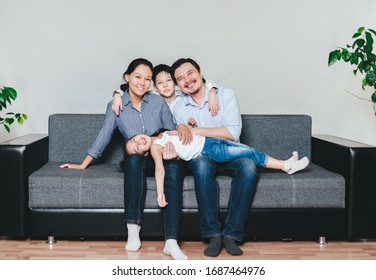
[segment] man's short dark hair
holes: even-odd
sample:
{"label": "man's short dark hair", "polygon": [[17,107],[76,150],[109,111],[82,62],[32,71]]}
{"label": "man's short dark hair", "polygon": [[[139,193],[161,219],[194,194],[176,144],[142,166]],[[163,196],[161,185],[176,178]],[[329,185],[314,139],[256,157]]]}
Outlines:
{"label": "man's short dark hair", "polygon": [[199,73],[200,71],[200,67],[197,62],[190,58],[180,58],[172,64],[171,69],[171,74],[172,78],[176,85],[177,82],[175,77],[175,73],[176,69],[180,67],[181,65],[185,63],[189,63],[193,65],[198,71]]}

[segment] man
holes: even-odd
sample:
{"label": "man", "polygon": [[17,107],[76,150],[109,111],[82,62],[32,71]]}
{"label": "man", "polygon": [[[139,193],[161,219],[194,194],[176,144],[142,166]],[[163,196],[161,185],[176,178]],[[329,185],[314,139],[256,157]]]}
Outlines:
{"label": "man", "polygon": [[[230,255],[240,255],[244,252],[235,244],[243,239],[245,223],[247,219],[250,206],[254,193],[257,177],[257,171],[255,163],[251,160],[245,158],[233,160],[227,163],[218,163],[205,156],[201,156],[190,161],[188,167],[194,177],[202,237],[211,239],[204,252],[205,256],[217,257],[223,246]],[[215,138],[239,141],[242,125],[240,112],[236,96],[233,90],[225,88],[219,88],[217,94],[219,101],[220,111],[216,116],[212,116],[207,108],[208,104],[208,90],[205,86],[199,65],[191,58],[177,60],[171,67],[174,81],[186,95],[181,98],[174,106],[173,111],[177,124],[187,124],[190,117],[196,119],[196,127],[192,129],[192,133]],[[219,220],[219,210],[218,199],[219,193],[216,179],[216,175],[225,175],[233,177],[228,205],[227,215],[223,229]]]}

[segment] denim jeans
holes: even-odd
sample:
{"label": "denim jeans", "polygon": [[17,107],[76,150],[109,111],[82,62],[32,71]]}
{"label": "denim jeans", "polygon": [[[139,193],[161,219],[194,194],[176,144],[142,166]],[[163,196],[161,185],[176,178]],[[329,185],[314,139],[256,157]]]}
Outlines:
{"label": "denim jeans", "polygon": [[226,162],[230,161],[234,159],[243,158],[249,158],[253,160],[257,166],[261,167],[265,167],[267,160],[268,156],[259,151],[244,144],[236,142],[214,138],[206,137],[204,146],[201,154],[209,157],[218,162]]}
{"label": "denim jeans", "polygon": [[[221,236],[241,241],[244,235],[244,229],[251,203],[254,195],[257,178],[257,168],[254,161],[248,158],[239,158],[223,163],[217,162],[207,156],[202,155],[188,162],[188,167],[194,177],[196,196],[198,204],[199,217],[202,237],[209,238]],[[232,177],[231,190],[228,205],[227,214],[223,230],[219,218],[219,187],[215,177],[218,175],[224,175]]]}
{"label": "denim jeans", "polygon": [[[146,181],[146,176],[154,176],[155,168],[153,159],[149,156],[146,156],[134,154],[127,157],[125,161],[124,186],[125,223],[142,224],[145,202],[147,186]],[[183,161],[175,161],[171,160],[164,162],[166,172],[164,189],[167,203],[169,204],[164,209],[164,222],[165,238],[167,239],[171,238],[178,239],[182,204],[182,189],[185,172],[185,165]]]}

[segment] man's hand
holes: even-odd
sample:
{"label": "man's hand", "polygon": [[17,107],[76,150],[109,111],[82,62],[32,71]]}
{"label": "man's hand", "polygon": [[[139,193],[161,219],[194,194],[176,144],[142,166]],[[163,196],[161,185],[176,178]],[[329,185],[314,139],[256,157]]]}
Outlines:
{"label": "man's hand", "polygon": [[172,142],[167,142],[163,150],[163,159],[166,160],[176,159],[178,157],[176,153],[175,147]]}

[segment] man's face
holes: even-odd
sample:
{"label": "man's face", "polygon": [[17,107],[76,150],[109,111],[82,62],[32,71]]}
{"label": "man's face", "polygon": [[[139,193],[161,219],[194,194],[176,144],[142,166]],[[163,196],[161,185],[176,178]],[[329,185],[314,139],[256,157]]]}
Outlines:
{"label": "man's face", "polygon": [[204,85],[201,73],[190,63],[185,63],[181,65],[181,66],[176,69],[174,74],[178,85],[183,92],[190,95],[194,95],[197,94]]}

